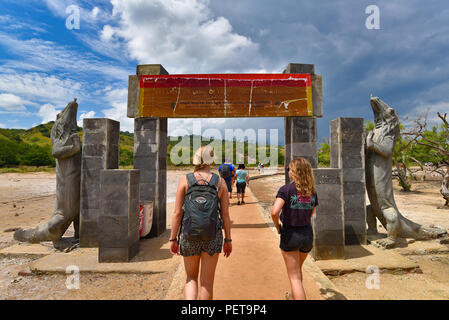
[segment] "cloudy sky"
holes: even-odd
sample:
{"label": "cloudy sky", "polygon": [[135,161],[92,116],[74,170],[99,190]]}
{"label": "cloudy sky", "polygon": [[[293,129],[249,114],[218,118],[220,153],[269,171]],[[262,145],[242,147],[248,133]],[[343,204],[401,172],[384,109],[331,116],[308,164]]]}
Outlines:
{"label": "cloudy sky", "polygon": [[[275,0],[99,0],[95,1],[75,0],[0,0],[0,128],[26,128],[55,119],[56,114],[74,97],[78,98],[80,119],[87,117],[106,117],[121,121],[121,130],[133,131],[133,121],[126,118],[127,84],[128,75],[135,74],[136,64],[161,63],[171,74],[192,73],[247,73],[252,72],[281,73],[288,63],[314,63],[316,73],[323,75],[323,93],[324,117],[318,120],[320,139],[329,135],[329,121],[340,116],[372,118],[369,102],[370,94],[379,96],[397,110],[402,117],[413,118],[429,108],[431,117],[435,117],[437,111],[449,111],[449,3],[445,0],[381,0],[377,1],[353,0]],[[283,118],[261,118],[257,119],[225,120],[219,119],[202,122],[203,130],[210,127],[227,128],[283,128]],[[366,29],[366,21],[369,16],[365,9],[370,5],[377,5],[380,10],[380,29]],[[169,130],[179,127],[192,128],[192,120],[169,120]],[[74,6],[80,9],[79,30],[71,17]]]}

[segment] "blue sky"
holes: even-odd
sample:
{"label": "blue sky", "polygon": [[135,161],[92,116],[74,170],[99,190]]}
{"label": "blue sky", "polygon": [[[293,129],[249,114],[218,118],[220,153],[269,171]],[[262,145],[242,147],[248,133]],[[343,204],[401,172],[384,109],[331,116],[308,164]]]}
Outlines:
{"label": "blue sky", "polygon": [[[23,1],[1,0],[0,5],[0,128],[26,128],[53,120],[58,112],[74,97],[78,98],[80,120],[84,117],[107,117],[120,121],[122,130],[132,131],[134,121],[126,118],[127,84],[128,75],[135,74],[136,64],[160,63],[172,74],[180,73],[281,72],[288,63],[314,63],[316,72],[323,75],[323,93],[324,117],[318,120],[320,139],[329,136],[329,121],[340,116],[373,119],[369,103],[370,94],[379,96],[398,111],[402,118],[412,119],[428,109],[430,119],[435,119],[437,111],[449,112],[449,3],[445,0],[389,0],[375,1],[353,0],[292,1],[244,0],[209,1],[203,0],[109,0],[86,1],[82,0],[28,0]],[[203,128],[283,128],[283,118],[233,119],[211,119],[202,122]],[[369,30],[364,26],[368,15],[364,11],[370,5],[377,5],[380,10],[380,30]],[[67,8],[72,4],[80,8],[80,30],[66,28]],[[191,128],[193,122],[187,118],[169,121],[169,131],[177,127]]]}

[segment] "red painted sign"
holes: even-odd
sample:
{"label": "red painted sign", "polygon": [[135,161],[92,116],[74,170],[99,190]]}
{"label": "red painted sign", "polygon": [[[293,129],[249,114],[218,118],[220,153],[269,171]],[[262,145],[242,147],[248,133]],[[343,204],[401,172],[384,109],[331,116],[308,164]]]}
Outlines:
{"label": "red painted sign", "polygon": [[192,74],[190,75],[143,75],[140,79],[140,93],[139,116],[144,117],[190,118],[201,117],[264,117],[313,116],[311,85],[311,74]]}

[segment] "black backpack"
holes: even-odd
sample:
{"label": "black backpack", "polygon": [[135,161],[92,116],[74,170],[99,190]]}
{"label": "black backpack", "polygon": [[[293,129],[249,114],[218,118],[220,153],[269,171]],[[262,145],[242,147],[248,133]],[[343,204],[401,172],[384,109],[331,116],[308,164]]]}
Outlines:
{"label": "black backpack", "polygon": [[225,179],[227,179],[231,176],[230,171],[230,166],[227,164],[223,164],[220,172],[221,173],[221,177]]}
{"label": "black backpack", "polygon": [[184,215],[182,221],[182,233],[185,239],[192,241],[209,241],[215,239],[217,229],[217,225],[219,222],[219,214],[220,210],[217,184],[219,180],[219,175],[213,174],[209,183],[202,185],[198,183],[193,173],[187,174],[188,188],[184,201],[184,207],[183,205]]}

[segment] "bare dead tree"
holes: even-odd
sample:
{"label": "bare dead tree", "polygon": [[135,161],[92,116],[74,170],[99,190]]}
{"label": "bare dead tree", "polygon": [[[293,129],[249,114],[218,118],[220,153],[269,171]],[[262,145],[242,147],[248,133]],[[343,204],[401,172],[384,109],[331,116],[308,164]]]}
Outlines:
{"label": "bare dead tree", "polygon": [[[411,136],[414,143],[427,147],[437,152],[441,157],[441,161],[436,164],[436,168],[431,172],[436,172],[444,176],[443,177],[440,192],[446,201],[445,206],[449,208],[449,152],[447,144],[443,145],[440,141],[436,141],[431,139],[425,135],[428,125],[427,116],[428,118],[428,111],[414,120],[414,127],[407,131],[401,133],[404,135]],[[443,137],[445,141],[449,143],[449,123],[447,119],[447,112],[443,115],[438,112],[437,114],[439,118],[443,123]]]}

